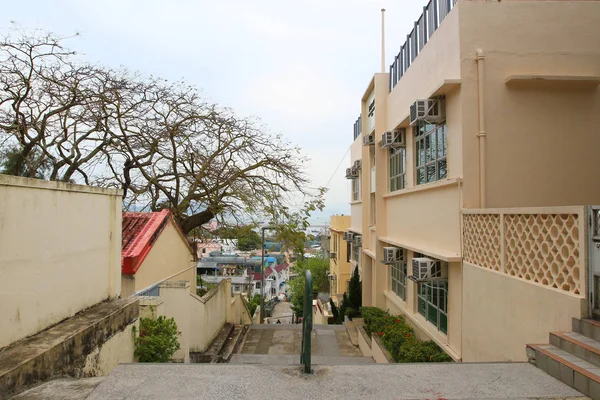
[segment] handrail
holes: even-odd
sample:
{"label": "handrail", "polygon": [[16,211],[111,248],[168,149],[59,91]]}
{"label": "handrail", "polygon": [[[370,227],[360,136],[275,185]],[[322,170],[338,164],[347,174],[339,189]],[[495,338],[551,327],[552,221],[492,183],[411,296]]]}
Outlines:
{"label": "handrail", "polygon": [[307,374],[312,373],[311,362],[312,316],[312,275],[310,270],[305,271],[305,281],[304,304],[302,327],[302,341],[300,362],[304,365],[303,372]]}

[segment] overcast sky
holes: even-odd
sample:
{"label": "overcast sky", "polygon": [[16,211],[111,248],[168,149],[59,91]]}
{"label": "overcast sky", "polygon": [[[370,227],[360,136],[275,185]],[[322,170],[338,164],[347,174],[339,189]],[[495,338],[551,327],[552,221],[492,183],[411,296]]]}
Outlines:
{"label": "overcast sky", "polygon": [[372,75],[380,70],[380,8],[386,8],[386,67],[390,63],[426,4],[427,0],[301,0],[297,1],[199,0],[140,1],[116,0],[91,1],[83,0],[29,0],[25,2],[4,2],[0,30],[6,33],[12,20],[26,28],[38,28],[62,35],[82,34],[70,42],[74,49],[85,54],[86,60],[112,67],[124,66],[143,73],[159,75],[170,80],[183,78],[201,88],[208,98],[222,105],[232,107],[238,114],[257,116],[274,132],[282,134],[301,147],[312,160],[308,173],[315,187],[323,186],[331,179],[324,213],[314,216],[313,223],[325,223],[332,214],[349,214],[349,182],[343,176],[350,163],[348,154],[343,158],[353,140],[353,124],[360,112],[360,100]]}

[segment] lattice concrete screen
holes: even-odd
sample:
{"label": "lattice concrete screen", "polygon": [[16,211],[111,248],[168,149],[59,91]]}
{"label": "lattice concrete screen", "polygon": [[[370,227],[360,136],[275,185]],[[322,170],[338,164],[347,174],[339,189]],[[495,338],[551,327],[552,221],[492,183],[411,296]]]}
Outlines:
{"label": "lattice concrete screen", "polygon": [[499,211],[473,210],[463,212],[464,241],[463,252],[464,261],[482,268],[490,269],[511,276],[578,295],[582,295],[585,282],[583,248],[579,238],[583,236],[583,209],[574,211],[571,207],[569,213],[515,213]]}

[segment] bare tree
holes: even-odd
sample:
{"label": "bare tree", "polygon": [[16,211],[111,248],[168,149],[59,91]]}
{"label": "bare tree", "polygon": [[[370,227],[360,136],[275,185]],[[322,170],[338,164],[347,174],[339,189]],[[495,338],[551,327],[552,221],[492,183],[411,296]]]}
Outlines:
{"label": "bare tree", "polygon": [[313,208],[322,208],[322,191],[308,189],[309,182],[302,169],[307,160],[301,151],[278,135],[271,134],[256,120],[238,117],[231,109],[222,108],[205,100],[196,88],[183,81],[171,83],[156,77],[144,77],[126,70],[115,71],[79,62],[73,52],[64,48],[61,39],[49,34],[20,32],[16,37],[6,36],[0,42],[0,139],[5,142],[11,162],[5,163],[5,173],[122,188],[124,192],[124,208],[142,210],[171,209],[185,234],[216,217],[230,223],[247,222],[253,217],[297,221],[297,214],[289,211],[296,200],[315,195],[308,203]]}

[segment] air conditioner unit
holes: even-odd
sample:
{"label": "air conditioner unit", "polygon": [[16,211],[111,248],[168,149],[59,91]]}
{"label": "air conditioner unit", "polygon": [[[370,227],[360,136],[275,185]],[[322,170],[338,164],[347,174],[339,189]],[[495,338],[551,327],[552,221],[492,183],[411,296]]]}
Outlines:
{"label": "air conditioner unit", "polygon": [[356,176],[356,171],[355,173],[354,168],[347,168],[346,171],[346,176],[345,174],[346,179],[354,179]]}
{"label": "air conditioner unit", "polygon": [[330,252],[330,258],[332,259],[336,259],[337,257],[337,253],[335,252]]}
{"label": "air conditioner unit", "polygon": [[355,247],[362,247],[362,235],[354,235],[353,239],[353,243]]}
{"label": "air conditioner unit", "polygon": [[343,237],[345,241],[349,242],[353,241],[354,236],[354,232],[349,231],[345,231],[347,232],[344,232],[344,236]]}
{"label": "air conditioner unit", "polygon": [[362,169],[362,164],[361,160],[356,160],[353,165],[353,170],[356,170],[357,172]]}
{"label": "air conditioner unit", "polygon": [[420,121],[425,121],[434,124],[438,124],[445,121],[445,98],[435,98],[433,99],[423,99],[415,101],[410,107],[410,125],[414,125]]}
{"label": "air conditioner unit", "polygon": [[363,137],[363,145],[366,146],[374,145],[375,143],[375,138],[373,134],[370,134]]}
{"label": "air conditioner unit", "polygon": [[406,136],[404,127],[396,130],[384,132],[382,135],[382,148],[389,147],[406,147]]}
{"label": "air conditioner unit", "polygon": [[400,260],[400,249],[396,247],[383,247],[383,259],[382,263],[385,264],[391,264],[395,262]]}
{"label": "air conditioner unit", "polygon": [[335,275],[333,274],[328,274],[328,279],[331,281],[335,280]]}
{"label": "air conditioner unit", "polygon": [[440,261],[434,260],[430,258],[424,257],[419,258],[413,258],[412,263],[412,279],[418,281],[422,281],[434,278],[444,278],[444,272]]}

